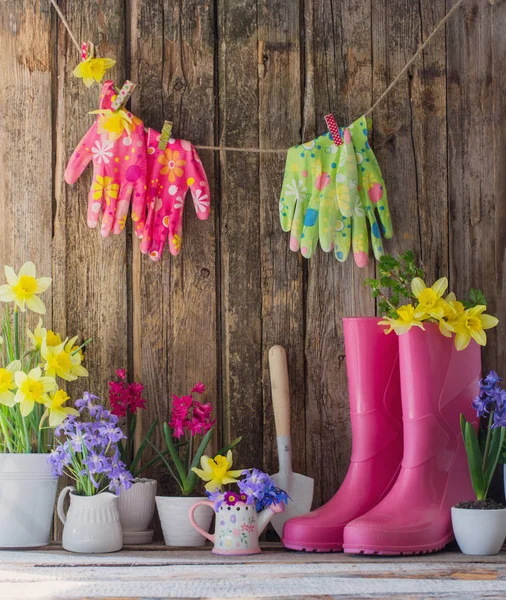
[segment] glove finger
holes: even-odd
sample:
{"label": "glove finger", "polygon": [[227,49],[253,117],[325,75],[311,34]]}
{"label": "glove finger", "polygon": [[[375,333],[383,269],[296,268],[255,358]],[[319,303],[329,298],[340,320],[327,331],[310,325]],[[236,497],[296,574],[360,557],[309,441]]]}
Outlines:
{"label": "glove finger", "polygon": [[283,231],[290,232],[292,228],[296,205],[300,198],[307,190],[303,190],[304,186],[301,175],[301,169],[302,158],[298,149],[300,147],[293,147],[288,150],[285,166],[285,169],[279,204],[280,222]]}
{"label": "glove finger", "polygon": [[154,244],[157,233],[157,227],[160,220],[158,213],[163,209],[161,197],[154,196],[149,204],[147,216],[143,231],[143,235],[140,247],[141,252],[145,254],[149,254]]}
{"label": "glove finger", "polygon": [[102,210],[103,200],[103,191],[101,186],[94,180],[90,189],[88,199],[88,206],[87,223],[90,228],[94,228],[98,225],[99,215]]}
{"label": "glove finger", "polygon": [[104,182],[103,187],[103,208],[101,230],[102,237],[107,237],[110,233],[113,227],[115,219],[116,207],[118,199],[119,189],[119,183],[113,181],[111,177],[104,176],[103,179]]}
{"label": "glove finger", "polygon": [[354,258],[356,265],[361,268],[366,266],[368,263],[368,236],[366,218],[364,209],[357,192],[357,198],[353,216],[351,217],[352,223],[352,243]]}
{"label": "glove finger", "polygon": [[306,209],[304,215],[302,234],[300,239],[301,251],[302,255],[306,258],[310,258],[312,255],[317,245],[319,232],[320,205],[321,195],[319,190],[313,187],[313,192]]}
{"label": "glove finger", "polygon": [[113,234],[118,234],[122,232],[125,227],[133,189],[131,183],[123,186],[120,190],[115,210],[113,226]]}
{"label": "glove finger", "polygon": [[191,146],[191,154],[186,167],[188,176],[186,182],[190,189],[196,213],[199,220],[207,220],[210,214],[210,190],[206,174],[200,158],[192,144]]}
{"label": "glove finger", "polygon": [[320,192],[319,233],[320,246],[326,252],[332,251],[334,244],[334,232],[337,220],[336,181],[338,147],[334,143],[332,136],[328,134],[319,137],[317,146],[320,150],[319,157],[321,164],[321,172],[318,170],[315,180],[314,185]]}
{"label": "glove finger", "polygon": [[335,258],[341,262],[345,262],[348,257],[351,245],[351,220],[347,217],[343,216],[339,209],[337,207],[337,217],[334,232],[334,252]]}

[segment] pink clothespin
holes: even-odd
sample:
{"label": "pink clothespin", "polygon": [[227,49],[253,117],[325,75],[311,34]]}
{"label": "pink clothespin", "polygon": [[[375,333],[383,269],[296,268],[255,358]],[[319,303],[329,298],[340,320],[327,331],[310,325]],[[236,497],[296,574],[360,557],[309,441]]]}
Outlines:
{"label": "pink clothespin", "polygon": [[81,60],[84,61],[94,58],[94,45],[90,42],[82,42],[81,47]]}
{"label": "pink clothespin", "polygon": [[331,134],[334,141],[337,146],[343,145],[343,141],[339,131],[339,127],[338,127],[333,114],[329,114],[324,117],[326,122],[328,129]]}
{"label": "pink clothespin", "polygon": [[128,80],[124,84],[120,91],[117,93],[117,97],[111,105],[112,110],[115,112],[122,106],[127,102],[136,86],[136,84]]}

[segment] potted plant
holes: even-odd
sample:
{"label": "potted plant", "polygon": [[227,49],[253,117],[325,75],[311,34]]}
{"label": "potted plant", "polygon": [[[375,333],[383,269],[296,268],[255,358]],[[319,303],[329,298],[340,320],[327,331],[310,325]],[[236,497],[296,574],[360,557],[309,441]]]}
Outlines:
{"label": "potted plant", "polygon": [[[13,267],[5,266],[6,284],[0,286],[0,300],[6,304],[1,318],[0,348],[0,548],[34,547],[47,545],[50,540],[57,483],[47,462],[47,454],[53,445],[53,429],[69,414],[75,414],[75,409],[65,406],[70,397],[59,387],[59,380],[71,381],[88,374],[82,364],[83,358],[82,348],[89,340],[80,346],[76,345],[77,337],[62,341],[60,335],[43,327],[41,318],[33,332],[26,328],[26,310],[45,315],[45,305],[39,295],[49,288],[52,280],[47,277],[37,278],[35,264],[27,261],[16,275]],[[36,498],[36,502],[27,503],[25,498]]]}
{"label": "potted plant", "polygon": [[141,466],[141,459],[158,423],[156,418],[137,449],[135,449],[136,430],[138,421],[137,414],[138,410],[146,408],[146,401],[143,397],[144,386],[140,383],[126,381],[126,371],[120,368],[116,372],[118,380],[109,382],[109,398],[112,414],[122,420],[125,433],[125,440],[117,442],[121,458],[134,479],[132,486],[122,492],[118,499],[118,507],[123,533],[123,544],[140,544],[149,543],[152,539],[154,530],[148,529],[154,515],[157,486],[156,480],[140,477],[141,473],[159,460],[157,456]]}
{"label": "potted plant", "polygon": [[[174,497],[156,496],[156,503],[166,545],[171,546],[200,546],[205,544],[205,538],[192,527],[189,517],[189,509],[202,499],[194,494],[198,484],[198,478],[194,470],[203,460],[211,473],[214,465],[224,479],[232,478],[242,471],[230,471],[232,460],[230,451],[242,438],[238,438],[218,452],[214,460],[203,455],[212,438],[214,421],[211,417],[212,407],[211,403],[202,403],[194,398],[194,394],[202,395],[206,387],[199,382],[188,395],[180,397],[173,395],[171,418],[169,423],[163,423],[163,436],[166,447],[163,452],[156,448],[152,442],[148,442],[171,476],[177,484],[182,496]],[[195,518],[201,528],[208,531],[213,516],[202,509],[197,511]],[[196,445],[200,437],[200,443]]]}
{"label": "potted plant", "polygon": [[[258,540],[260,535],[275,514],[285,511],[285,506],[290,499],[284,490],[278,488],[272,478],[265,473],[256,469],[242,471],[242,479],[236,481],[239,491],[223,490],[224,480],[220,484],[220,480],[206,470],[193,469],[206,483],[206,487],[216,486],[214,491],[207,490],[208,501],[204,500],[197,503],[190,508],[190,519],[194,528],[214,544],[212,552],[219,555],[247,555],[261,553]],[[199,506],[210,506],[216,514],[215,534],[211,535],[205,530],[201,529],[194,519],[194,514]],[[204,460],[203,468],[210,462]]]}
{"label": "potted plant", "polygon": [[504,441],[506,421],[506,392],[498,385],[501,380],[495,371],[491,372],[480,383],[480,392],[473,402],[473,406],[476,410],[479,417],[486,417],[487,425],[479,436],[474,427],[461,415],[461,428],[468,458],[469,470],[476,499],[460,503],[452,508],[452,521],[455,537],[463,554],[480,555],[493,555],[500,551],[506,537],[506,507],[486,497],[497,465]]}
{"label": "potted plant", "polygon": [[[55,476],[66,475],[76,483],[61,490],[57,505],[58,516],[64,525],[62,544],[67,551],[90,553],[104,553],[119,551],[124,543],[117,503],[119,493],[131,487],[133,478],[121,459],[118,443],[126,437],[118,426],[118,418],[103,407],[98,397],[87,392],[75,404],[79,411],[81,419],[79,420],[72,414],[55,430],[57,445],[50,455],[50,462]],[[63,510],[66,494],[70,493],[70,507],[66,515]],[[88,421],[82,421],[84,411],[88,412]]]}

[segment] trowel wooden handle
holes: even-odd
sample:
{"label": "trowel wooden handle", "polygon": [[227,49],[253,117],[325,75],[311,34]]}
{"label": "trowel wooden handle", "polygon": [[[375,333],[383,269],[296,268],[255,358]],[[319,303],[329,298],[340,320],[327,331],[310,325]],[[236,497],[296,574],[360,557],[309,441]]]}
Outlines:
{"label": "trowel wooden handle", "polygon": [[270,348],[269,353],[269,362],[272,397],[277,437],[290,435],[290,402],[289,381],[286,352],[283,347],[277,345]]}

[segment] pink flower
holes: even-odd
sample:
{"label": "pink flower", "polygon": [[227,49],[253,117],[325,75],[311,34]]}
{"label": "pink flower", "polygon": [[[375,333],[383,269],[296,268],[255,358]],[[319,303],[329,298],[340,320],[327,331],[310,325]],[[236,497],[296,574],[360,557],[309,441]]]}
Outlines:
{"label": "pink flower", "polygon": [[199,382],[193,387],[191,393],[203,394],[205,391],[205,386],[203,383]]}
{"label": "pink flower", "polygon": [[[140,383],[133,382],[129,384],[125,381],[109,381],[109,398],[111,406],[111,413],[119,417],[124,417],[127,413],[135,414],[139,408],[145,409],[146,400],[142,396],[145,387]],[[125,370],[119,369],[117,372],[118,377],[123,379],[126,375]]]}
{"label": "pink flower", "polygon": [[239,528],[234,528],[232,532],[233,536],[235,537],[239,537],[241,532]]}

